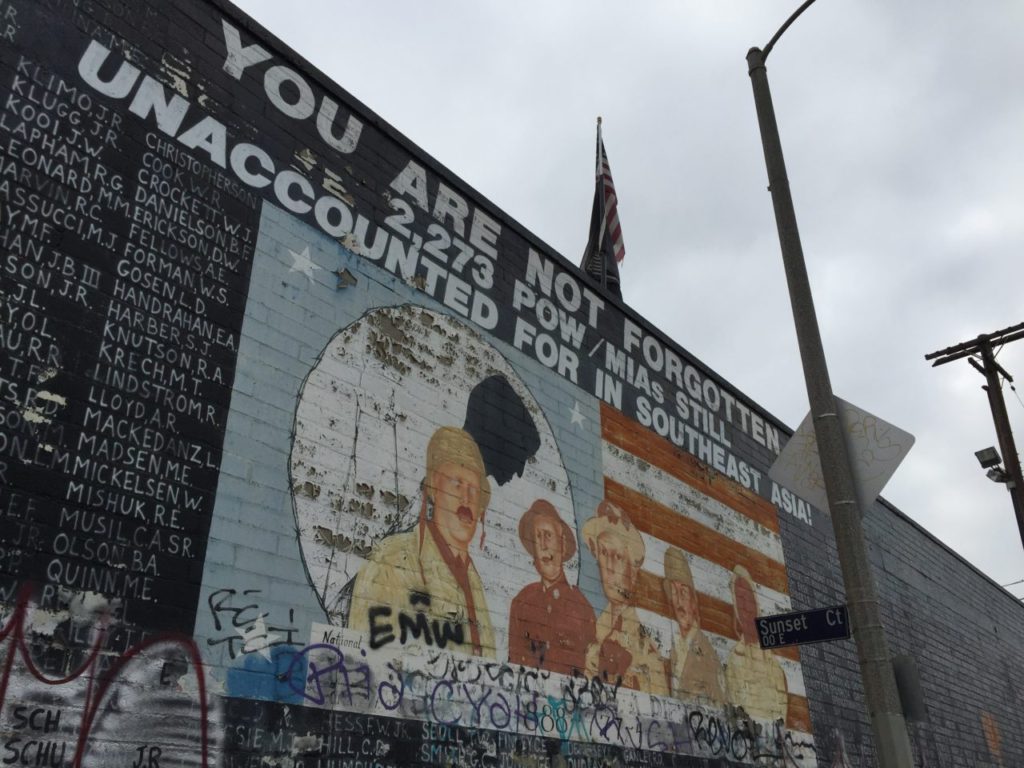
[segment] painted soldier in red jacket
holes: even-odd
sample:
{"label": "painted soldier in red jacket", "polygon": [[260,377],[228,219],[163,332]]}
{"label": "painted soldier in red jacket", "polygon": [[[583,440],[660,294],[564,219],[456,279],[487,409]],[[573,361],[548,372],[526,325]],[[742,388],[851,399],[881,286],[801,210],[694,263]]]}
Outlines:
{"label": "painted soldier in red jacket", "polygon": [[595,637],[595,617],[593,609],[578,587],[568,584],[563,565],[576,554],[576,543],[572,530],[560,517],[552,504],[544,500],[536,500],[518,523],[520,540],[533,559],[541,581],[525,586],[511,602],[509,628],[509,663],[532,666],[568,675],[584,670],[586,649]]}

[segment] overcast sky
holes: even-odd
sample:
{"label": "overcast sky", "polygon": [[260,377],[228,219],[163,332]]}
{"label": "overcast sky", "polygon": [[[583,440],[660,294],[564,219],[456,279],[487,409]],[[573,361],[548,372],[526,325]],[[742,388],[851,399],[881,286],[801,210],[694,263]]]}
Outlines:
{"label": "overcast sky", "polygon": [[[808,408],[745,59],[749,47],[766,43],[800,0],[633,2],[547,0],[510,2],[408,2],[240,0],[242,9],[554,249],[576,263],[586,242],[593,191],[594,119],[602,114],[627,254],[622,270],[624,300],[650,321],[792,428]],[[986,0],[982,3],[870,0],[819,0],[787,31],[768,59],[768,71],[825,349],[836,394],[914,434],[918,442],[882,495],[1001,585],[1024,578],[1024,551],[1007,489],[986,479],[972,452],[997,443],[981,376],[964,359],[933,370],[923,355],[1024,321],[1024,94],[1018,80],[1024,68],[1024,5],[1018,0]],[[1024,339],[1005,347],[997,359],[1024,386]],[[1016,392],[1003,388],[1017,440],[1024,441],[1024,405]],[[1009,589],[1024,596],[1024,583]]]}

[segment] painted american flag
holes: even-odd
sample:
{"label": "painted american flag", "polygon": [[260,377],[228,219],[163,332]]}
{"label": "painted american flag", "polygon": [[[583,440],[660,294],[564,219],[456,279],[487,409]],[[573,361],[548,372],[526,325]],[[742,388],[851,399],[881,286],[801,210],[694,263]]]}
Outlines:
{"label": "painted american flag", "polygon": [[[684,551],[689,562],[698,596],[701,626],[723,664],[738,641],[729,576],[736,566],[745,567],[753,581],[760,615],[781,613],[792,610],[776,507],[606,404],[601,404],[602,458],[605,498],[627,513],[644,540],[646,552],[634,599],[639,617],[667,656],[675,629],[672,613],[662,588],[665,552],[671,546]],[[772,652],[785,673],[786,730],[811,736],[811,724],[798,647],[785,647]]]}

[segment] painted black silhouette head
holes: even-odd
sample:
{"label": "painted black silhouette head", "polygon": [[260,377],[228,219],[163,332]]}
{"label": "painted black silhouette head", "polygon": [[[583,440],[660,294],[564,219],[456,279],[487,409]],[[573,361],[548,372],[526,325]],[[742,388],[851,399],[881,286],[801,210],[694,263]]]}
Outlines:
{"label": "painted black silhouette head", "polygon": [[537,428],[526,406],[504,376],[497,374],[482,380],[470,393],[465,422],[463,429],[473,437],[480,449],[487,472],[499,485],[503,485],[524,471],[526,463],[538,450],[541,442]]}

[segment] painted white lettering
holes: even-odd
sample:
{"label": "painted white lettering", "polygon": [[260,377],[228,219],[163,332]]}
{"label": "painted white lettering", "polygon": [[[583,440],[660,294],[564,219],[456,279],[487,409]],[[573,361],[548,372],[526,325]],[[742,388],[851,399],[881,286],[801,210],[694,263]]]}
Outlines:
{"label": "painted white lettering", "polygon": [[111,51],[93,39],[80,60],[78,70],[80,75],[86,83],[99,92],[112,98],[118,99],[126,97],[137,80],[140,73],[138,68],[126,62],[122,62],[113,78],[105,81],[100,78],[99,70]]}
{"label": "painted white lettering", "polygon": [[222,69],[236,80],[240,79],[245,69],[252,65],[260,63],[271,58],[271,54],[259,45],[242,46],[239,32],[225,20],[222,20],[222,24],[226,48],[226,58]]}

